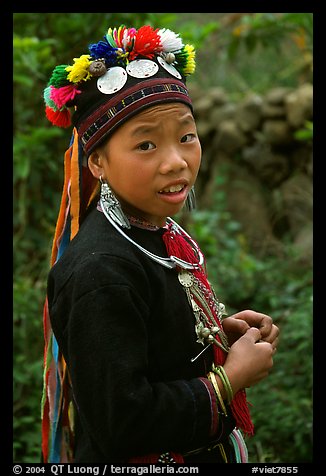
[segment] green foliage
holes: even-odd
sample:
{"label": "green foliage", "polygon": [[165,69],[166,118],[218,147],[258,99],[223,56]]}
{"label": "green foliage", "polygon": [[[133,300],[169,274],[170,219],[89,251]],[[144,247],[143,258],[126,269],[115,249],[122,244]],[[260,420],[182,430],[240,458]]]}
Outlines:
{"label": "green foliage", "polygon": [[312,47],[313,20],[311,13],[256,13],[252,14],[244,14],[233,31],[232,40],[229,44],[228,50],[230,57],[234,57],[242,42],[249,52],[253,52],[255,48],[261,45],[265,48],[275,48],[278,53],[280,53],[282,44],[280,40],[284,40],[290,37],[297,41],[301,41],[301,45],[311,49]]}
{"label": "green foliage", "polygon": [[35,281],[25,275],[20,278],[16,277],[13,288],[14,306],[14,357],[13,362],[14,370],[13,393],[14,398],[13,403],[14,418],[13,423],[13,460],[19,462],[40,462],[41,426],[40,412],[41,408],[40,404],[42,392],[43,358],[43,347],[42,308],[45,292],[45,280]]}
{"label": "green foliage", "polygon": [[309,142],[311,142],[313,138],[313,125],[312,121],[306,121],[304,128],[295,131],[294,136],[297,140]]}
{"label": "green foliage", "polygon": [[[14,178],[14,318],[14,461],[31,463],[40,461],[40,402],[42,391],[43,330],[42,313],[51,244],[61,196],[63,173],[63,155],[69,143],[71,132],[52,127],[44,116],[43,90],[55,65],[69,62],[84,51],[87,44],[99,40],[99,33],[111,25],[127,24],[137,27],[144,23],[179,31],[186,42],[194,43],[197,49],[198,72],[195,80],[204,87],[219,85],[231,92],[261,91],[275,85],[295,85],[310,62],[312,17],[309,13],[286,14],[122,13],[14,13],[13,59],[14,63]],[[206,254],[211,278],[218,295],[226,305],[229,312],[249,306],[271,314],[281,327],[282,339],[271,376],[259,386],[250,390],[250,398],[254,405],[254,417],[257,427],[257,436],[250,442],[252,458],[263,461],[308,461],[311,449],[311,316],[311,285],[309,271],[299,267],[289,245],[285,259],[255,257],[248,252],[245,235],[223,206],[223,195],[218,193],[213,210],[197,211],[188,228],[197,238]],[[306,130],[299,133],[298,140],[310,139],[312,129],[308,123]]]}

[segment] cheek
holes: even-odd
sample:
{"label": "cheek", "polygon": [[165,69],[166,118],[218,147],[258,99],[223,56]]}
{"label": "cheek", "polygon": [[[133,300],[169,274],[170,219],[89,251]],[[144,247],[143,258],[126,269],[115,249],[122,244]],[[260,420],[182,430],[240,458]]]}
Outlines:
{"label": "cheek", "polygon": [[126,163],[124,167],[120,167],[114,171],[112,171],[111,179],[112,181],[111,183],[117,192],[126,195],[134,196],[135,195],[139,196],[145,195],[153,182],[153,175],[151,169],[133,162],[128,164]]}
{"label": "cheek", "polygon": [[198,141],[197,145],[194,149],[191,159],[189,162],[190,167],[192,168],[194,172],[198,173],[199,169],[201,164],[202,152],[201,146],[199,141]]}

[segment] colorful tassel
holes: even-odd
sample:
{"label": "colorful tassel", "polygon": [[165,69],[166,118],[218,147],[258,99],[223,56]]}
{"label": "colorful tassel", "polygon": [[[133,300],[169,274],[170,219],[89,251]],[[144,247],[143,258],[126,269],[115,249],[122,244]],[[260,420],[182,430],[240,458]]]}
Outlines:
{"label": "colorful tassel", "polygon": [[104,59],[107,66],[110,67],[115,65],[117,60],[117,48],[112,46],[108,43],[107,39],[105,37],[105,41],[102,41],[102,40],[95,44],[90,44],[89,46],[89,50],[91,55],[93,59]]}
{"label": "colorful tassel", "polygon": [[65,108],[61,110],[55,110],[51,108],[48,106],[46,106],[45,111],[46,116],[49,121],[54,125],[64,128],[69,127],[71,124],[71,115],[69,110]]}
{"label": "colorful tassel", "polygon": [[135,36],[135,41],[133,49],[130,53],[129,58],[130,60],[134,60],[138,56],[143,56],[152,59],[155,53],[162,51],[161,39],[158,33],[158,29],[155,30],[151,27],[145,25],[138,30]]}
{"label": "colorful tassel", "polygon": [[[181,232],[175,232],[173,228],[173,224],[171,224],[163,235],[163,239],[169,256],[173,255],[185,261],[187,261],[193,264],[199,264],[199,260],[195,253],[187,235]],[[254,433],[254,427],[250,415],[245,391],[241,390],[235,394],[230,405],[238,427],[242,429],[247,435],[252,436]],[[214,294],[214,293],[207,278],[207,275],[203,267],[198,266],[198,268],[192,271],[193,274],[197,280],[201,283],[208,293]],[[214,361],[215,365],[223,365],[226,358],[225,352],[218,345],[213,345]],[[216,316],[216,311],[210,300],[208,298],[207,303],[213,316]],[[217,315],[215,321],[218,322]],[[198,248],[198,244],[194,242],[196,245]]]}
{"label": "colorful tassel", "polygon": [[45,105],[54,110],[56,110],[58,109],[56,104],[51,98],[51,92],[53,88],[53,86],[49,86],[44,89],[43,96],[45,104]]}
{"label": "colorful tassel", "polygon": [[177,65],[176,65],[178,70],[185,76],[189,75],[194,73],[196,65],[195,60],[195,51],[193,46],[191,45],[185,45],[180,52],[179,52],[175,54],[176,58]]}
{"label": "colorful tassel", "polygon": [[69,80],[67,78],[68,74],[66,70],[67,66],[69,65],[59,65],[54,68],[54,69],[51,76],[49,81],[49,85],[51,85],[57,88],[64,86],[68,84],[69,84]]}
{"label": "colorful tassel", "polygon": [[179,34],[177,34],[169,29],[161,29],[158,31],[158,35],[160,38],[160,42],[162,46],[162,51],[165,52],[175,52],[180,51],[183,47],[184,45],[181,38],[180,39]]}
{"label": "colorful tassel", "polygon": [[[42,400],[42,455],[44,463],[65,463],[73,461],[73,427],[71,407],[71,397],[69,376],[64,358],[60,351],[51,327],[47,298],[44,305],[43,319],[44,333],[44,384]],[[59,259],[73,235],[77,233],[79,225],[80,179],[82,172],[81,147],[79,146],[77,132],[74,127],[71,143],[65,155],[64,185],[58,218],[52,247],[51,266]],[[88,194],[92,193],[90,186]],[[73,180],[72,175],[76,176]]]}
{"label": "colorful tassel", "polygon": [[76,95],[81,93],[81,91],[77,89],[75,85],[71,84],[69,84],[69,85],[58,88],[56,88],[52,86],[50,86],[50,100],[54,103],[58,110],[67,105],[65,104],[72,100],[76,97]]}
{"label": "colorful tassel", "polygon": [[66,71],[69,73],[67,77],[69,81],[74,83],[78,83],[82,81],[86,81],[92,77],[88,69],[91,63],[91,56],[87,54],[83,54],[78,58],[74,58],[74,65],[66,67]]}

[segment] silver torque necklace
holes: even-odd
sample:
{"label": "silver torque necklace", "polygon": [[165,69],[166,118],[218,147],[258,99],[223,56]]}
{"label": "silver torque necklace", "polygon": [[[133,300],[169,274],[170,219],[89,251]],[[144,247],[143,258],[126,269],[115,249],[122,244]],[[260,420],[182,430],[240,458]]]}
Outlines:
{"label": "silver torque necklace", "polygon": [[[178,266],[185,270],[189,270],[198,269],[203,264],[204,260],[203,254],[194,242],[195,249],[198,254],[199,258],[199,264],[193,264],[183,260],[177,257],[172,255],[168,258],[161,257],[152,253],[137,243],[128,236],[110,216],[106,211],[105,206],[103,203],[102,199],[100,199],[100,203],[101,209],[107,219],[116,230],[125,238],[140,250],[146,255],[154,261],[169,269],[173,269]],[[190,236],[183,230],[181,226],[176,223],[172,218],[168,217],[167,219],[168,223],[172,223],[173,226],[176,231],[180,230],[192,241]]]}

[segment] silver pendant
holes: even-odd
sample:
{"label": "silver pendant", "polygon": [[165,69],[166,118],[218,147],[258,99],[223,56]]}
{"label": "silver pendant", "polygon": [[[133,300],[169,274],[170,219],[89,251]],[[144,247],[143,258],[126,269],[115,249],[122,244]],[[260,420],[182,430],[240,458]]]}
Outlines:
{"label": "silver pendant", "polygon": [[130,224],[121,207],[120,203],[113,193],[112,191],[106,182],[101,182],[101,202],[106,212],[111,218],[111,219],[121,227],[130,229]]}
{"label": "silver pendant", "polygon": [[193,275],[190,273],[186,271],[181,271],[178,273],[178,277],[180,284],[186,288],[187,288],[191,287],[194,281]]}

